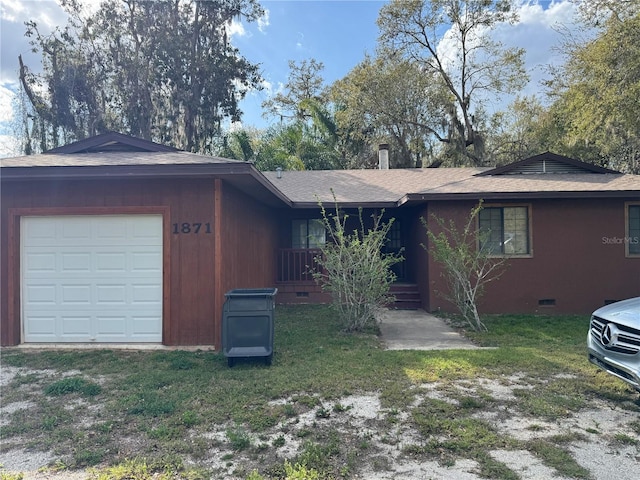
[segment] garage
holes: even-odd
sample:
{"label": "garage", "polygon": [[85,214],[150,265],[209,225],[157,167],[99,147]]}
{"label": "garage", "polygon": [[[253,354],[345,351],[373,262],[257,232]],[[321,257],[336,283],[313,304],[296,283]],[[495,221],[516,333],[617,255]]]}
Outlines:
{"label": "garage", "polygon": [[22,339],[26,343],[162,343],[163,257],[163,215],[58,215],[53,216],[25,216],[20,219],[20,255]]}

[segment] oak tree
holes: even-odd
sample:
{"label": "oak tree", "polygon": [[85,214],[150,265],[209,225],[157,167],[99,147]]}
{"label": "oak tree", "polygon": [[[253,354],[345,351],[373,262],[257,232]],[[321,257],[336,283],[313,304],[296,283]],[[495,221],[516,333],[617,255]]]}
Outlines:
{"label": "oak tree", "polygon": [[69,23],[48,34],[43,33],[35,22],[28,22],[26,34],[32,39],[33,48],[42,54],[43,73],[37,74],[21,61],[20,80],[29,100],[32,120],[25,133],[30,143],[36,140],[41,150],[108,130],[115,130],[196,152],[212,152],[223,119],[237,120],[243,115],[237,104],[249,88],[258,88],[260,79],[257,66],[244,59],[229,40],[229,27],[233,19],[257,20],[263,12],[257,0],[105,0],[95,13],[88,15],[77,0],[63,0],[62,4],[69,15]]}
{"label": "oak tree", "polygon": [[380,41],[383,47],[416,64],[425,74],[437,77],[447,89],[453,100],[449,104],[446,120],[449,134],[438,139],[447,146],[449,155],[458,157],[452,162],[480,165],[485,164],[482,133],[476,122],[480,120],[483,105],[489,97],[515,93],[526,84],[527,78],[523,64],[524,49],[506,47],[490,35],[492,29],[501,24],[514,23],[517,17],[512,0],[394,0],[382,8],[379,15]]}
{"label": "oak tree", "polygon": [[[367,57],[343,78],[331,86],[331,97],[336,106],[336,119],[340,132],[357,145],[367,144],[375,148],[380,143],[388,143],[390,147],[390,165],[395,168],[421,167],[423,155],[432,151],[434,139],[441,139],[446,136],[446,129],[441,120],[446,115],[447,93],[437,79],[421,71],[416,64],[393,56],[378,56],[375,58]],[[366,165],[366,156],[357,166]]]}
{"label": "oak tree", "polygon": [[546,129],[549,134],[547,138],[553,149],[561,153],[622,171],[640,173],[640,120],[637,113],[640,108],[640,10],[633,16],[612,15],[604,20],[596,37],[589,41],[567,47],[567,61],[554,75],[547,85],[553,102],[548,115]]}

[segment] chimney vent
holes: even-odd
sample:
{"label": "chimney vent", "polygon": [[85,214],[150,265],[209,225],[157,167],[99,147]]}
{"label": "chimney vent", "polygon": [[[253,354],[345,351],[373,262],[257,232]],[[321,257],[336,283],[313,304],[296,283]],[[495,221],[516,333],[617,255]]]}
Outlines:
{"label": "chimney vent", "polygon": [[378,155],[379,163],[379,169],[384,170],[389,169],[389,145],[385,143],[379,145]]}

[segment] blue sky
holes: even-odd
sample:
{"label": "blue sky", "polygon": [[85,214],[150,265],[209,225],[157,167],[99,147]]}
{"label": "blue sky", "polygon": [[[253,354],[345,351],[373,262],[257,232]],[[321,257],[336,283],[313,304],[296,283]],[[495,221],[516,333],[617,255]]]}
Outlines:
{"label": "blue sky", "polygon": [[[374,54],[378,32],[376,21],[380,8],[387,2],[375,0],[264,0],[260,3],[268,11],[260,22],[237,24],[233,26],[232,42],[249,61],[260,64],[265,83],[264,91],[249,93],[241,106],[244,112],[243,125],[264,128],[270,122],[261,117],[261,103],[282,88],[289,74],[288,62],[314,59],[324,64],[325,68],[322,73],[326,83],[330,84],[343,77],[363,59],[366,53]],[[29,68],[38,71],[39,57],[31,54],[28,41],[24,36],[24,21],[34,18],[44,29],[65,24],[65,17],[56,0],[0,0],[0,156],[10,154],[11,139],[7,137],[12,116],[11,99],[17,87],[17,56],[22,53]],[[576,7],[568,0],[522,0],[519,8],[520,20],[517,25],[498,28],[493,34],[508,45],[524,47],[527,51],[525,63],[532,79],[523,93],[534,94],[541,92],[539,81],[544,77],[544,65],[561,61],[561,56],[553,49],[561,44],[557,29],[560,24],[571,30],[575,29],[573,22]],[[501,98],[495,106],[498,108],[508,100]],[[98,3],[98,0],[84,0],[84,3]]]}
{"label": "blue sky", "polygon": [[378,30],[376,22],[380,8],[384,5],[385,1],[363,0],[331,0],[317,1],[278,0],[260,2],[268,12],[267,25],[244,24],[245,34],[235,35],[233,42],[247,59],[259,64],[267,87],[265,91],[249,94],[241,107],[245,112],[244,124],[262,127],[268,125],[268,121],[261,118],[261,103],[286,82],[289,71],[288,62],[292,60],[299,63],[305,60],[314,59],[324,64],[322,75],[327,84],[344,77],[363,59],[366,53],[374,55]]}

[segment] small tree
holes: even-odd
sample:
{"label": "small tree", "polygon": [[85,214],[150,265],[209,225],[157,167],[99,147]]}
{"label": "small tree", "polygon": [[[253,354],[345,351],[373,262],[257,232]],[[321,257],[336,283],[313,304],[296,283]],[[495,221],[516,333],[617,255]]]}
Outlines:
{"label": "small tree", "polygon": [[443,274],[447,281],[449,288],[449,292],[442,295],[456,306],[463,317],[474,330],[486,330],[486,326],[481,321],[476,304],[484,292],[484,288],[486,284],[500,277],[506,265],[506,258],[493,256],[488,244],[487,239],[489,232],[478,230],[476,220],[482,208],[482,201],[472,209],[464,227],[460,230],[453,220],[446,222],[443,218],[431,215],[439,228],[438,234],[429,228],[423,217],[422,221],[426,229],[431,248],[424,246],[444,268]]}
{"label": "small tree", "polygon": [[391,270],[391,266],[402,260],[402,256],[381,252],[394,219],[390,219],[387,223],[382,223],[382,215],[372,215],[373,225],[367,229],[364,224],[362,208],[358,209],[359,227],[349,232],[346,226],[349,215],[340,212],[336,202],[335,214],[328,214],[320,202],[324,226],[329,235],[329,241],[321,247],[322,254],[316,258],[318,269],[313,272],[314,279],[327,291],[332,294],[333,305],[344,325],[346,331],[352,332],[361,331],[377,324],[376,312],[394,299],[389,293],[389,288],[395,279],[395,275]]}

